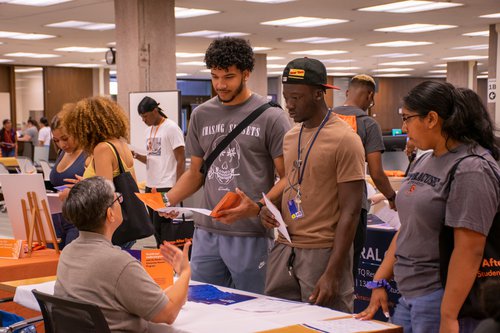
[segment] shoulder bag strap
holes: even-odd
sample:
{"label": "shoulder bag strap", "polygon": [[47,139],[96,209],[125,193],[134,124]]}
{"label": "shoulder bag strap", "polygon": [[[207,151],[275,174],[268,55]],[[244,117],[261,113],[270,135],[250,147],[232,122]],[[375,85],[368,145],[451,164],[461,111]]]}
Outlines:
{"label": "shoulder bag strap", "polygon": [[114,151],[117,158],[118,163],[120,172],[120,174],[125,173],[125,169],[122,163],[119,153],[117,151],[116,147],[110,142],[106,141],[107,144],[111,146]]}
{"label": "shoulder bag strap", "polygon": [[255,110],[249,115],[232,130],[217,146],[207,158],[203,163],[199,171],[206,177],[207,174],[210,167],[214,161],[219,155],[235,138],[239,134],[250,124],[256,119],[267,109],[271,107],[277,107],[281,108],[280,105],[273,102],[269,102],[262,105]]}

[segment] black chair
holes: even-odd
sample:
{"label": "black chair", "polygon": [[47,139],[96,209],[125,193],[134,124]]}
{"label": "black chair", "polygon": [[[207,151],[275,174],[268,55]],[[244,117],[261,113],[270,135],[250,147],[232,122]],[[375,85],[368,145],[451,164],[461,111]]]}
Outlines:
{"label": "black chair", "polygon": [[93,333],[109,333],[111,332],[104,316],[100,308],[94,304],[83,301],[73,299],[58,297],[33,290],[34,295],[39,304],[44,320],[44,324],[46,333]]}

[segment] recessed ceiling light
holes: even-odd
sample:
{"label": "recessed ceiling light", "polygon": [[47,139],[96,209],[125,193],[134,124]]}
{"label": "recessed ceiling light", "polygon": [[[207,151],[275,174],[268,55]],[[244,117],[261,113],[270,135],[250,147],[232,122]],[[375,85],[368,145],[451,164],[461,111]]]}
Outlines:
{"label": "recessed ceiling light", "polygon": [[26,33],[16,32],[4,31],[0,31],[0,38],[20,39],[21,40],[38,40],[43,39],[54,38],[57,36],[44,34]]}
{"label": "recessed ceiling light", "polygon": [[284,40],[284,42],[297,43],[307,43],[316,44],[333,43],[340,42],[349,41],[352,39],[346,38],[337,38],[317,37],[307,37],[309,38],[292,39]]}
{"label": "recessed ceiling light", "polygon": [[177,63],[177,65],[190,66],[206,66],[206,63],[202,61],[193,61],[189,62],[185,62]]}
{"label": "recessed ceiling light", "polygon": [[71,1],[73,0],[0,0],[0,3],[4,3],[18,5],[38,6],[42,7],[43,6],[48,6],[62,3]]}
{"label": "recessed ceiling light", "polygon": [[54,51],[69,52],[91,53],[96,53],[105,52],[109,50],[109,48],[100,48],[86,47],[82,47],[74,46],[72,47],[66,47],[54,49]]}
{"label": "recessed ceiling light", "polygon": [[56,66],[61,67],[69,67],[86,68],[93,68],[100,67],[103,65],[97,64],[78,63],[59,63],[61,64],[56,64]]}
{"label": "recessed ceiling light", "polygon": [[111,75],[116,75],[117,73],[117,71],[115,70],[110,70],[109,73]]}
{"label": "recessed ceiling light", "polygon": [[7,63],[12,62],[15,60],[7,59],[0,59],[0,63]]}
{"label": "recessed ceiling light", "polygon": [[393,67],[395,68],[390,68],[374,69],[371,71],[376,72],[397,72],[412,71],[415,69],[411,68],[401,68]]}
{"label": "recessed ceiling light", "polygon": [[382,5],[360,8],[359,11],[381,12],[402,13],[411,13],[418,12],[435,10],[460,6],[464,4],[448,2],[424,1],[409,1],[400,1],[392,3]]}
{"label": "recessed ceiling light", "polygon": [[188,76],[191,74],[185,73],[176,73],[176,77],[183,77]]}
{"label": "recessed ceiling light", "polygon": [[262,22],[259,24],[266,25],[278,26],[299,27],[306,28],[310,27],[314,27],[323,26],[342,23],[348,22],[348,20],[336,19],[325,18],[309,17],[297,16],[299,17],[293,17],[284,19]]}
{"label": "recessed ceiling light", "polygon": [[200,57],[206,55],[203,53],[197,53],[181,52],[177,52],[175,53],[176,57],[181,58],[187,58],[196,57]]}
{"label": "recessed ceiling light", "polygon": [[116,42],[110,42],[105,45],[110,46],[114,46],[112,47],[116,46]]}
{"label": "recessed ceiling light", "polygon": [[60,55],[50,54],[31,53],[25,52],[17,52],[13,53],[4,54],[5,56],[16,57],[36,58],[51,58],[60,57]]}
{"label": "recessed ceiling light", "polygon": [[86,30],[96,30],[100,31],[109,30],[115,29],[115,24],[109,23],[101,23],[82,21],[72,20],[64,21],[45,25],[46,27],[61,28],[70,28]]}
{"label": "recessed ceiling light", "polygon": [[287,65],[279,64],[267,64],[266,67],[270,69],[284,69],[286,66]]}
{"label": "recessed ceiling light", "polygon": [[350,72],[328,72],[327,75],[330,76],[350,76],[348,77],[356,75],[358,73]]}
{"label": "recessed ceiling light", "polygon": [[373,76],[378,77],[406,77],[411,75],[407,73],[386,73],[384,74],[376,74]]}
{"label": "recessed ceiling light", "polygon": [[378,65],[391,66],[406,66],[415,65],[424,64],[427,62],[419,61],[398,61],[394,62],[391,62],[381,63]]}
{"label": "recessed ceiling light", "polygon": [[267,72],[268,75],[281,75],[284,73],[281,71],[270,71],[272,72]]}
{"label": "recessed ceiling light", "polygon": [[19,68],[15,68],[14,72],[15,71],[17,73],[21,73],[36,72],[43,71],[43,68],[39,67],[23,67]]}
{"label": "recessed ceiling light", "polygon": [[461,34],[464,36],[477,37],[489,37],[489,30],[484,30],[486,31],[480,31],[468,33]]}
{"label": "recessed ceiling light", "polygon": [[282,60],[286,58],[279,56],[268,56],[265,58],[269,61],[278,60]]}
{"label": "recessed ceiling light", "polygon": [[412,24],[383,28],[375,29],[374,31],[384,32],[388,32],[411,33],[419,33],[431,31],[441,30],[453,28],[458,27],[455,25],[446,25],[426,24],[422,24],[416,23],[418,24]]}
{"label": "recessed ceiling light", "polygon": [[471,60],[486,59],[488,58],[488,56],[472,55],[466,55],[464,56],[459,56],[451,57],[441,58],[442,60],[455,61],[455,60],[458,61],[462,60],[465,61]]}
{"label": "recessed ceiling light", "polygon": [[290,52],[290,54],[303,55],[316,55],[314,56],[328,55],[339,54],[348,53],[348,51],[340,50],[308,50],[304,51],[298,51]]}
{"label": "recessed ceiling light", "polygon": [[241,0],[243,1],[259,3],[276,4],[295,1],[297,0]]}
{"label": "recessed ceiling light", "polygon": [[488,75],[479,75],[478,74],[477,79],[488,79]]}
{"label": "recessed ceiling light", "polygon": [[356,62],[356,60],[352,59],[325,59],[327,60],[322,60],[323,63],[349,63]]}
{"label": "recessed ceiling light", "polygon": [[446,75],[426,75],[428,76],[423,76],[426,78],[446,78]]}
{"label": "recessed ceiling light", "polygon": [[373,55],[373,57],[379,57],[394,58],[398,58],[413,57],[422,56],[422,54],[414,53],[413,54],[407,53],[388,53],[390,54],[385,54]]}
{"label": "recessed ceiling light", "polygon": [[447,66],[447,64],[445,63],[443,64],[437,64],[433,65],[433,67],[444,68],[442,67],[446,68]]}
{"label": "recessed ceiling light", "polygon": [[211,73],[211,69],[203,69],[198,72],[207,73]]}
{"label": "recessed ceiling light", "polygon": [[361,68],[359,67],[348,67],[336,66],[334,67],[328,67],[325,69],[330,70],[336,70],[340,71],[351,70],[356,70]]}
{"label": "recessed ceiling light", "polygon": [[459,50],[461,49],[476,50],[486,50],[490,47],[489,46],[488,44],[480,44],[478,45],[472,45],[468,46],[454,47],[451,49],[455,49]]}
{"label": "recessed ceiling light", "polygon": [[254,52],[257,52],[271,50],[272,48],[270,47],[254,47],[252,48]]}
{"label": "recessed ceiling light", "polygon": [[433,42],[419,41],[392,41],[390,42],[385,42],[377,43],[367,44],[367,46],[378,47],[404,47],[419,46],[433,44]]}
{"label": "recessed ceiling light", "polygon": [[500,13],[493,13],[495,14],[490,14],[478,16],[481,18],[500,18]]}
{"label": "recessed ceiling light", "polygon": [[249,35],[249,33],[235,32],[228,32],[216,31],[206,30],[202,30],[200,31],[196,31],[184,33],[177,34],[177,36],[186,37],[201,37],[210,38],[229,37],[236,37]]}
{"label": "recessed ceiling light", "polygon": [[487,75],[488,73],[488,71],[484,71],[479,73],[479,74],[483,75]]}
{"label": "recessed ceiling light", "polygon": [[208,15],[220,13],[220,11],[203,9],[188,8],[180,7],[175,7],[175,18],[178,19],[195,17]]}
{"label": "recessed ceiling light", "polygon": [[429,73],[442,74],[447,73],[447,70],[445,69],[441,69],[443,70],[432,70],[428,71]]}

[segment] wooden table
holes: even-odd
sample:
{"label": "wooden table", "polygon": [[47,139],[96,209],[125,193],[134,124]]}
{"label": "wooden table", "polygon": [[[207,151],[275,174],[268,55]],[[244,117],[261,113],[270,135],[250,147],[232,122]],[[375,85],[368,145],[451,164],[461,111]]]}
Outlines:
{"label": "wooden table", "polygon": [[33,252],[32,256],[18,259],[0,259],[0,282],[18,280],[42,277],[52,276],[56,275],[57,267],[59,256],[53,249],[45,249],[43,250]]}
{"label": "wooden table", "polygon": [[27,285],[38,284],[51,281],[55,281],[57,276],[53,275],[55,276],[50,276],[34,278],[24,279],[19,280],[7,281],[0,282],[0,290],[2,290],[8,292],[15,293],[17,287]]}

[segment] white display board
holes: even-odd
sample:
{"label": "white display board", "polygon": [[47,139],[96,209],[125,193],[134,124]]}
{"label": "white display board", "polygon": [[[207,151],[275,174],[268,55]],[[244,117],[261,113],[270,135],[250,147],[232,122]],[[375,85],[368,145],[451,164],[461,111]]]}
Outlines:
{"label": "white display board", "polygon": [[[25,199],[28,210],[28,216],[30,216],[29,206],[27,194],[29,192],[35,192],[39,203],[39,206],[42,210],[41,200],[45,200],[50,209],[42,174],[0,174],[0,182],[4,198],[7,208],[8,217],[12,226],[13,234],[15,239],[27,239],[26,235],[25,226],[22,208],[21,199]],[[42,213],[43,225],[45,236],[50,239],[51,234],[46,222],[44,214]]]}
{"label": "white display board", "polygon": [[[180,102],[180,91],[176,90],[171,91],[143,92],[133,92],[129,94],[129,104],[130,108],[129,112],[130,116],[130,142],[131,148],[136,150],[139,154],[145,154],[146,150],[146,144],[145,131],[147,127],[142,120],[137,110],[137,107],[140,102],[145,96],[149,96],[159,103],[159,106],[168,118],[179,125],[181,103]],[[134,166],[136,175],[138,182],[144,181],[146,178],[146,165],[136,160],[135,159]]]}

